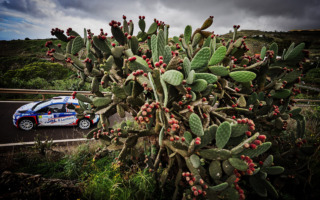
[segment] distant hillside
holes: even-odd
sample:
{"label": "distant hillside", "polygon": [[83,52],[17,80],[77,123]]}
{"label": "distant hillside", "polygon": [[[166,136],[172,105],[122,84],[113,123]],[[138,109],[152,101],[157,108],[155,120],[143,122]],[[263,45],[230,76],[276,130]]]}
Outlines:
{"label": "distant hillside", "polygon": [[[294,30],[287,32],[268,32],[256,30],[242,30],[237,33],[239,37],[247,36],[246,42],[248,45],[251,54],[258,53],[261,47],[270,45],[272,42],[276,42],[279,47],[279,53],[281,54],[284,48],[288,48],[288,47],[293,41],[297,44],[304,42],[306,45],[306,49],[310,50],[310,57],[314,58],[320,55],[320,30],[318,29],[312,30]],[[229,33],[221,37],[228,38],[232,37],[232,33]]]}

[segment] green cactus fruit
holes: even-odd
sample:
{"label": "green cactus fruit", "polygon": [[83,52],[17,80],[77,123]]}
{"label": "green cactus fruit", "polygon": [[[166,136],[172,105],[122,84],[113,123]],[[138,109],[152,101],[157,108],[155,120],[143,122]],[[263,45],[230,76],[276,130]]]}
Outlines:
{"label": "green cactus fruit", "polygon": [[234,172],[233,174],[235,168],[232,166],[228,160],[224,160],[222,163],[222,167],[224,172],[228,175],[230,176],[234,174]]}
{"label": "green cactus fruit", "polygon": [[266,46],[262,47],[260,54],[260,59],[264,60],[263,59],[265,58],[266,54],[266,47],[264,47]]}
{"label": "green cactus fruit", "polygon": [[83,102],[92,103],[92,100],[84,95],[82,94],[76,93],[75,97],[79,100]]}
{"label": "green cactus fruit", "polygon": [[231,72],[229,75],[231,78],[238,82],[248,82],[254,80],[256,78],[256,74],[254,72],[246,71],[234,71],[236,72]]}
{"label": "green cactus fruit", "polygon": [[79,52],[84,46],[84,42],[82,38],[80,37],[82,36],[79,36],[77,37],[73,40],[71,52],[73,55]]}
{"label": "green cactus fruit", "polygon": [[58,53],[54,52],[53,55],[54,58],[61,61],[65,60],[66,56],[65,58],[65,55]]}
{"label": "green cactus fruit", "polygon": [[208,84],[206,80],[202,79],[197,79],[199,80],[195,80],[191,86],[190,84],[191,89],[195,92],[200,92],[204,91],[207,87]]}
{"label": "green cactus fruit", "polygon": [[137,59],[136,60],[130,61],[128,62],[129,66],[129,68],[131,71],[142,70],[145,72],[149,72],[153,71],[148,67],[148,64],[142,57],[138,56],[133,56]]}
{"label": "green cactus fruit", "polygon": [[202,37],[200,33],[196,33],[193,38],[192,43],[192,48],[195,48],[199,43],[202,38]]}
{"label": "green cactus fruit", "polygon": [[274,98],[280,99],[284,99],[290,96],[291,92],[291,91],[287,89],[282,89],[284,90],[277,91],[273,91],[271,92],[271,96]]}
{"label": "green cactus fruit", "polygon": [[117,46],[113,48],[112,47],[111,52],[114,58],[121,58],[122,54],[123,56],[124,47],[122,46]]}
{"label": "green cactus fruit", "polygon": [[301,108],[297,108],[295,109],[294,109],[288,112],[290,114],[292,114],[292,117],[295,117],[300,114],[300,113],[302,109]]}
{"label": "green cactus fruit", "polygon": [[264,185],[262,180],[256,176],[250,176],[249,179],[250,184],[256,193],[262,197],[267,197],[267,190],[265,186]]}
{"label": "green cactus fruit", "polygon": [[256,147],[258,148],[254,149],[246,149],[240,153],[243,155],[248,156],[251,158],[257,157],[258,156],[265,152],[271,147],[272,143],[270,142],[266,142]]}
{"label": "green cactus fruit", "polygon": [[93,36],[93,44],[101,51],[107,54],[111,54],[111,50],[110,48],[104,40],[100,40],[97,36]]}
{"label": "green cactus fruit", "polygon": [[170,71],[166,71],[161,77],[163,78],[163,80],[172,85],[176,86],[180,85],[183,80],[183,74],[180,72],[176,70],[168,70]]}
{"label": "green cactus fruit", "polygon": [[118,86],[113,86],[112,89],[112,93],[118,98],[122,99],[126,99],[127,96],[124,89]]}
{"label": "green cactus fruit", "polygon": [[121,45],[125,45],[127,39],[124,33],[120,28],[119,26],[111,26],[111,31],[113,36],[117,42]]}
{"label": "green cactus fruit", "polygon": [[197,73],[193,76],[196,76],[193,78],[198,79],[202,79],[206,80],[208,84],[215,83],[217,80],[218,79],[217,76],[214,75],[209,73]]}
{"label": "green cactus fruit", "polygon": [[211,54],[210,49],[209,47],[205,47],[203,48],[199,51],[198,52],[192,60],[191,63],[191,69],[199,69],[207,66],[208,62],[209,59]]}
{"label": "green cactus fruit", "polygon": [[285,60],[290,60],[294,59],[301,53],[305,46],[305,43],[300,43],[300,44],[295,47],[295,48],[290,51],[290,49],[288,49],[288,50],[284,56],[284,60],[287,61]]}
{"label": "green cactus fruit", "polygon": [[223,66],[209,66],[209,70],[214,74],[218,76],[227,76],[229,73],[230,72],[229,69]]}
{"label": "green cactus fruit", "polygon": [[226,54],[227,49],[226,48],[225,46],[220,46],[213,54],[211,57],[209,62],[208,65],[215,65],[221,62],[225,56]]}
{"label": "green cactus fruit", "polygon": [[195,76],[195,71],[193,70],[192,69],[188,75],[188,78],[186,80],[187,84],[192,84],[194,82]]}
{"label": "green cactus fruit", "polygon": [[231,165],[236,169],[240,170],[241,171],[246,171],[248,168],[248,166],[246,162],[238,158],[229,158],[228,160]]}
{"label": "green cactus fruit", "polygon": [[158,26],[156,22],[153,22],[150,26],[147,32],[148,35],[154,34],[157,30]]}
{"label": "green cactus fruit", "polygon": [[164,56],[165,54],[165,45],[166,45],[164,33],[162,29],[160,29],[158,33],[157,40],[157,44],[158,56]]}
{"label": "green cactus fruit", "polygon": [[231,137],[238,137],[244,134],[245,134],[246,130],[247,132],[249,127],[247,124],[241,124],[235,123],[237,124],[231,124]]}
{"label": "green cactus fruit", "polygon": [[108,105],[112,102],[112,99],[108,97],[94,97],[93,101],[93,105],[96,107],[104,107]]}
{"label": "green cactus fruit", "polygon": [[192,139],[192,134],[190,132],[186,131],[187,132],[184,132],[185,143],[189,145],[191,142],[193,138]]}
{"label": "green cactus fruit", "polygon": [[263,170],[267,173],[271,175],[276,175],[280,174],[284,172],[284,168],[280,166],[272,166],[268,167],[265,167]]}
{"label": "green cactus fruit", "polygon": [[172,58],[171,49],[168,45],[166,45],[164,50],[163,61],[164,63],[168,64]]}
{"label": "green cactus fruit", "polygon": [[190,156],[190,160],[194,168],[196,168],[196,169],[200,167],[201,164],[200,159],[197,155],[193,154]]}
{"label": "green cactus fruit", "polygon": [[281,82],[286,81],[288,82],[286,83],[291,83],[295,82],[298,78],[299,76],[300,78],[301,72],[301,71],[296,70],[291,72],[290,72],[284,76],[281,80]]}
{"label": "green cactus fruit", "polygon": [[202,157],[206,159],[213,160],[225,160],[231,157],[231,151],[225,149],[221,149],[211,148],[213,149],[209,149],[199,150],[199,155]]}
{"label": "green cactus fruit", "polygon": [[223,175],[220,161],[216,160],[213,160],[210,164],[209,169],[209,173],[211,177],[215,180],[219,180],[222,176]]}
{"label": "green cactus fruit", "polygon": [[203,136],[204,134],[204,133],[201,120],[199,116],[197,114],[193,113],[192,113],[189,118],[189,125],[191,130],[195,135],[199,136]]}
{"label": "green cactus fruit", "polygon": [[220,125],[217,130],[216,135],[216,146],[220,149],[221,149],[226,145],[230,138],[231,134],[231,126],[229,122],[226,121],[221,124]]}
{"label": "green cactus fruit", "polygon": [[124,106],[122,106],[119,104],[117,104],[116,107],[117,112],[120,117],[123,118],[125,117],[125,111],[123,107]]}
{"label": "green cactus fruit", "polygon": [[186,43],[189,44],[189,43],[191,39],[192,31],[192,27],[189,25],[188,24],[185,28],[184,33],[184,38]]}

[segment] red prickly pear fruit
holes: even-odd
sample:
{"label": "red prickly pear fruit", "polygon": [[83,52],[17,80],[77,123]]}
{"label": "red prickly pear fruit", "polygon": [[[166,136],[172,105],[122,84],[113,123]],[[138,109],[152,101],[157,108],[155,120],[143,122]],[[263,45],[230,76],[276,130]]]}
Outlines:
{"label": "red prickly pear fruit", "polygon": [[252,108],[250,106],[249,111],[252,111]]}
{"label": "red prickly pear fruit", "polygon": [[200,179],[199,182],[202,186],[204,184],[204,180],[202,179]]}
{"label": "red prickly pear fruit", "polygon": [[235,88],[235,91],[238,92],[241,90],[239,88]]}
{"label": "red prickly pear fruit", "polygon": [[200,188],[198,191],[198,194],[202,194],[202,190]]}
{"label": "red prickly pear fruit", "polygon": [[257,146],[254,144],[250,144],[250,148],[253,149],[257,149]]}
{"label": "red prickly pear fruit", "polygon": [[250,146],[250,144],[246,143],[242,146],[245,148],[249,148]]}
{"label": "red prickly pear fruit", "polygon": [[191,180],[189,182],[190,187],[191,186],[195,183]]}
{"label": "red prickly pear fruit", "polygon": [[254,131],[255,129],[255,127],[253,126],[249,126],[249,130]]}
{"label": "red prickly pear fruit", "polygon": [[185,137],[181,137],[181,141],[184,142],[185,141]]}
{"label": "red prickly pear fruit", "polygon": [[163,56],[159,56],[159,60],[163,60]]}
{"label": "red prickly pear fruit", "polygon": [[200,140],[196,140],[195,143],[196,145],[200,145],[201,143],[201,141]]}
{"label": "red prickly pear fruit", "polygon": [[163,63],[162,67],[165,68],[167,67],[167,64],[165,63]]}
{"label": "red prickly pear fruit", "polygon": [[184,172],[182,172],[182,176],[185,177],[186,175],[186,173]]}
{"label": "red prickly pear fruit", "polygon": [[198,196],[199,195],[198,191],[194,191],[193,195],[194,193],[194,196]]}
{"label": "red prickly pear fruit", "polygon": [[254,168],[255,164],[253,163],[251,163],[247,166],[249,166],[249,168]]}
{"label": "red prickly pear fruit", "polygon": [[249,137],[253,134],[249,131],[246,131],[246,135]]}
{"label": "red prickly pear fruit", "polygon": [[210,18],[214,18],[214,16],[210,16]]}
{"label": "red prickly pear fruit", "polygon": [[174,141],[174,137],[170,137],[170,141]]}
{"label": "red prickly pear fruit", "polygon": [[179,104],[180,106],[184,104],[183,103],[182,101],[179,101]]}
{"label": "red prickly pear fruit", "polygon": [[143,55],[142,57],[145,61],[147,59],[146,55]]}
{"label": "red prickly pear fruit", "polygon": [[192,191],[196,191],[197,189],[196,185],[195,187],[194,185],[191,189]]}
{"label": "red prickly pear fruit", "polygon": [[249,169],[246,171],[248,175],[252,175],[253,173],[253,171]]}
{"label": "red prickly pear fruit", "polygon": [[242,123],[242,120],[241,119],[237,119],[237,123],[240,124]]}
{"label": "red prickly pear fruit", "polygon": [[261,161],[259,161],[259,165],[263,165],[263,162]]}
{"label": "red prickly pear fruit", "polygon": [[207,101],[207,100],[204,96],[202,99],[203,102]]}
{"label": "red prickly pear fruit", "polygon": [[205,196],[207,195],[207,192],[205,191],[203,191],[202,195]]}
{"label": "red prickly pear fruit", "polygon": [[266,140],[266,136],[264,135],[260,135],[259,134],[258,139],[262,141]]}
{"label": "red prickly pear fruit", "polygon": [[259,145],[263,144],[262,143],[261,140],[256,140],[255,139],[254,144]]}
{"label": "red prickly pear fruit", "polygon": [[180,140],[180,137],[179,136],[175,136],[175,140],[178,140],[176,141]]}
{"label": "red prickly pear fruit", "polygon": [[134,60],[135,62],[136,58],[134,55],[133,57],[131,57],[129,61],[133,62]]}
{"label": "red prickly pear fruit", "polygon": [[186,176],[190,176],[190,172],[186,172]]}
{"label": "red prickly pear fruit", "polygon": [[114,47],[117,45],[114,43],[111,44],[113,48]]}
{"label": "red prickly pear fruit", "polygon": [[124,21],[126,18],[126,16],[124,14],[123,17]]}
{"label": "red prickly pear fruit", "polygon": [[235,119],[237,117],[233,116],[232,115],[232,119]]}

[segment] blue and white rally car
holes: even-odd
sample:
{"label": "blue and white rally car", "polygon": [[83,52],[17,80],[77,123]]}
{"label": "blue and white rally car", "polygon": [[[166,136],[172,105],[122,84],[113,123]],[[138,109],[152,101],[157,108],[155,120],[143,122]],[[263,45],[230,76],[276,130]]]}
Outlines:
{"label": "blue and white rally car", "polygon": [[59,96],[45,101],[40,101],[27,104],[17,109],[13,116],[13,124],[18,128],[28,131],[37,126],[77,126],[82,129],[89,129],[91,126],[99,121],[99,115],[96,115],[94,119],[90,120],[89,115],[81,119],[77,119],[75,110],[69,109],[68,110],[67,105],[72,103],[75,107],[79,107],[78,99],[74,99],[70,96]]}

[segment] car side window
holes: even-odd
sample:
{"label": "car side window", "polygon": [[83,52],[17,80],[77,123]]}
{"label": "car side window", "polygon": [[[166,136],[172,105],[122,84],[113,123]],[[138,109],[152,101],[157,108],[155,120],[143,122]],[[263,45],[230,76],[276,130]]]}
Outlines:
{"label": "car side window", "polygon": [[51,111],[53,113],[62,113],[66,112],[65,104],[55,104],[48,106],[48,112]]}

